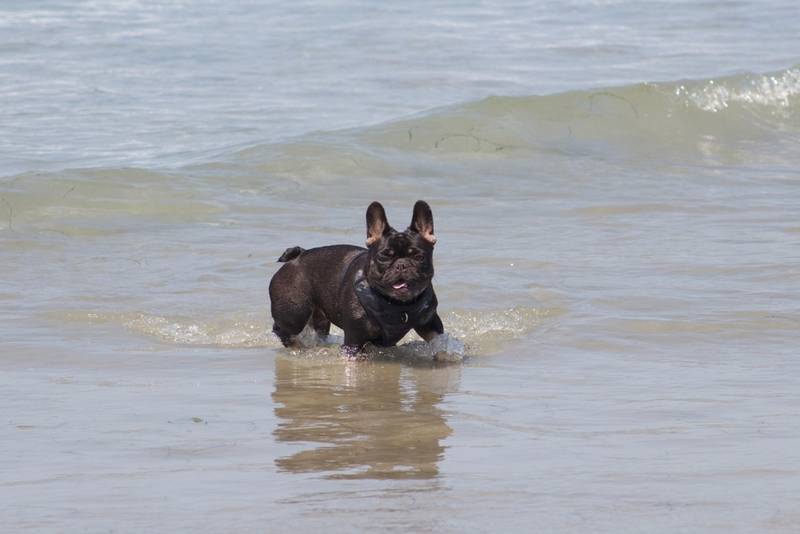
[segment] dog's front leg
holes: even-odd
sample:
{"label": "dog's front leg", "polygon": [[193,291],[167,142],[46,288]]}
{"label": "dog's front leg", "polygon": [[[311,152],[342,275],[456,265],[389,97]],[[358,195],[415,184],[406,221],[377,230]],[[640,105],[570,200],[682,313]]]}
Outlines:
{"label": "dog's front leg", "polygon": [[431,319],[425,324],[420,326],[414,327],[415,332],[423,339],[427,342],[430,342],[437,336],[444,333],[443,323],[436,312]]}
{"label": "dog's front leg", "polygon": [[357,335],[350,331],[345,331],[344,343],[341,347],[342,355],[349,359],[362,359],[365,357],[363,351],[366,341],[362,336]]}
{"label": "dog's front leg", "polygon": [[434,361],[441,362],[459,362],[463,360],[465,351],[464,344],[456,338],[444,333],[444,329],[438,314],[434,314],[431,320],[424,325],[415,328],[415,330],[430,346],[433,356]]}

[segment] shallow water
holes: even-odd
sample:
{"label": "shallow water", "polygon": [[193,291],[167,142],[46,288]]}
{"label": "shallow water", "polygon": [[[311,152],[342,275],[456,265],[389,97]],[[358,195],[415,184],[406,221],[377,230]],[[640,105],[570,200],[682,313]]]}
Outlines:
{"label": "shallow water", "polygon": [[[308,530],[642,532],[794,532],[800,517],[799,301],[800,36],[794,2],[551,2],[503,7],[460,3],[382,8],[360,2],[304,3],[291,8],[212,2],[7,3],[0,10],[0,95],[7,104],[0,111],[0,369],[4,427],[0,435],[0,531],[261,531]],[[437,234],[435,284],[445,328],[468,346],[463,364],[435,365],[418,339],[359,363],[342,360],[334,346],[285,351],[270,333],[266,285],[285,247],[364,242],[364,211],[371,200],[382,200],[392,225],[404,227],[418,197],[432,204]]]}

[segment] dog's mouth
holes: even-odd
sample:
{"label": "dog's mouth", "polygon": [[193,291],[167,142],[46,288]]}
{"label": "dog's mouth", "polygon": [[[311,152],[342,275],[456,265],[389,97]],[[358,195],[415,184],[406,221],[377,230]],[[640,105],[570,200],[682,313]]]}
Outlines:
{"label": "dog's mouth", "polygon": [[371,285],[376,289],[391,299],[406,302],[416,297],[427,287],[428,283],[425,278],[416,276],[416,273],[403,273],[403,276],[398,276],[386,277],[381,280],[377,280]]}

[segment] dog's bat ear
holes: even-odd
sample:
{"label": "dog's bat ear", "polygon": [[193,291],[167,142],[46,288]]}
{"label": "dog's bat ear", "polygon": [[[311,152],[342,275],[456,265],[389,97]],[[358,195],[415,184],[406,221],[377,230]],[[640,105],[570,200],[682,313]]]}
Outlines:
{"label": "dog's bat ear", "polygon": [[418,200],[414,206],[411,225],[409,229],[416,232],[427,241],[433,245],[437,239],[434,233],[434,228],[432,212],[430,207],[424,200]]}
{"label": "dog's bat ear", "polygon": [[379,202],[375,201],[369,205],[366,214],[367,236],[366,244],[368,247],[375,243],[384,235],[390,233],[390,227],[383,207]]}

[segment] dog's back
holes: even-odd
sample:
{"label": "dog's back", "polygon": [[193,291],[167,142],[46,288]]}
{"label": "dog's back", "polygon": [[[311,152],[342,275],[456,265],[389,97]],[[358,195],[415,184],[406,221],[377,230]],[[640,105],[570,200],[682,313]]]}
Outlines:
{"label": "dog's back", "polygon": [[342,289],[342,282],[350,265],[355,258],[367,250],[363,248],[351,245],[332,245],[305,250],[300,247],[289,247],[277,261],[285,263],[275,274],[270,281],[269,289],[272,316],[275,321],[273,329],[285,345],[290,345],[296,335],[300,333],[308,323],[321,335],[327,335],[332,320],[339,327],[338,306]]}

